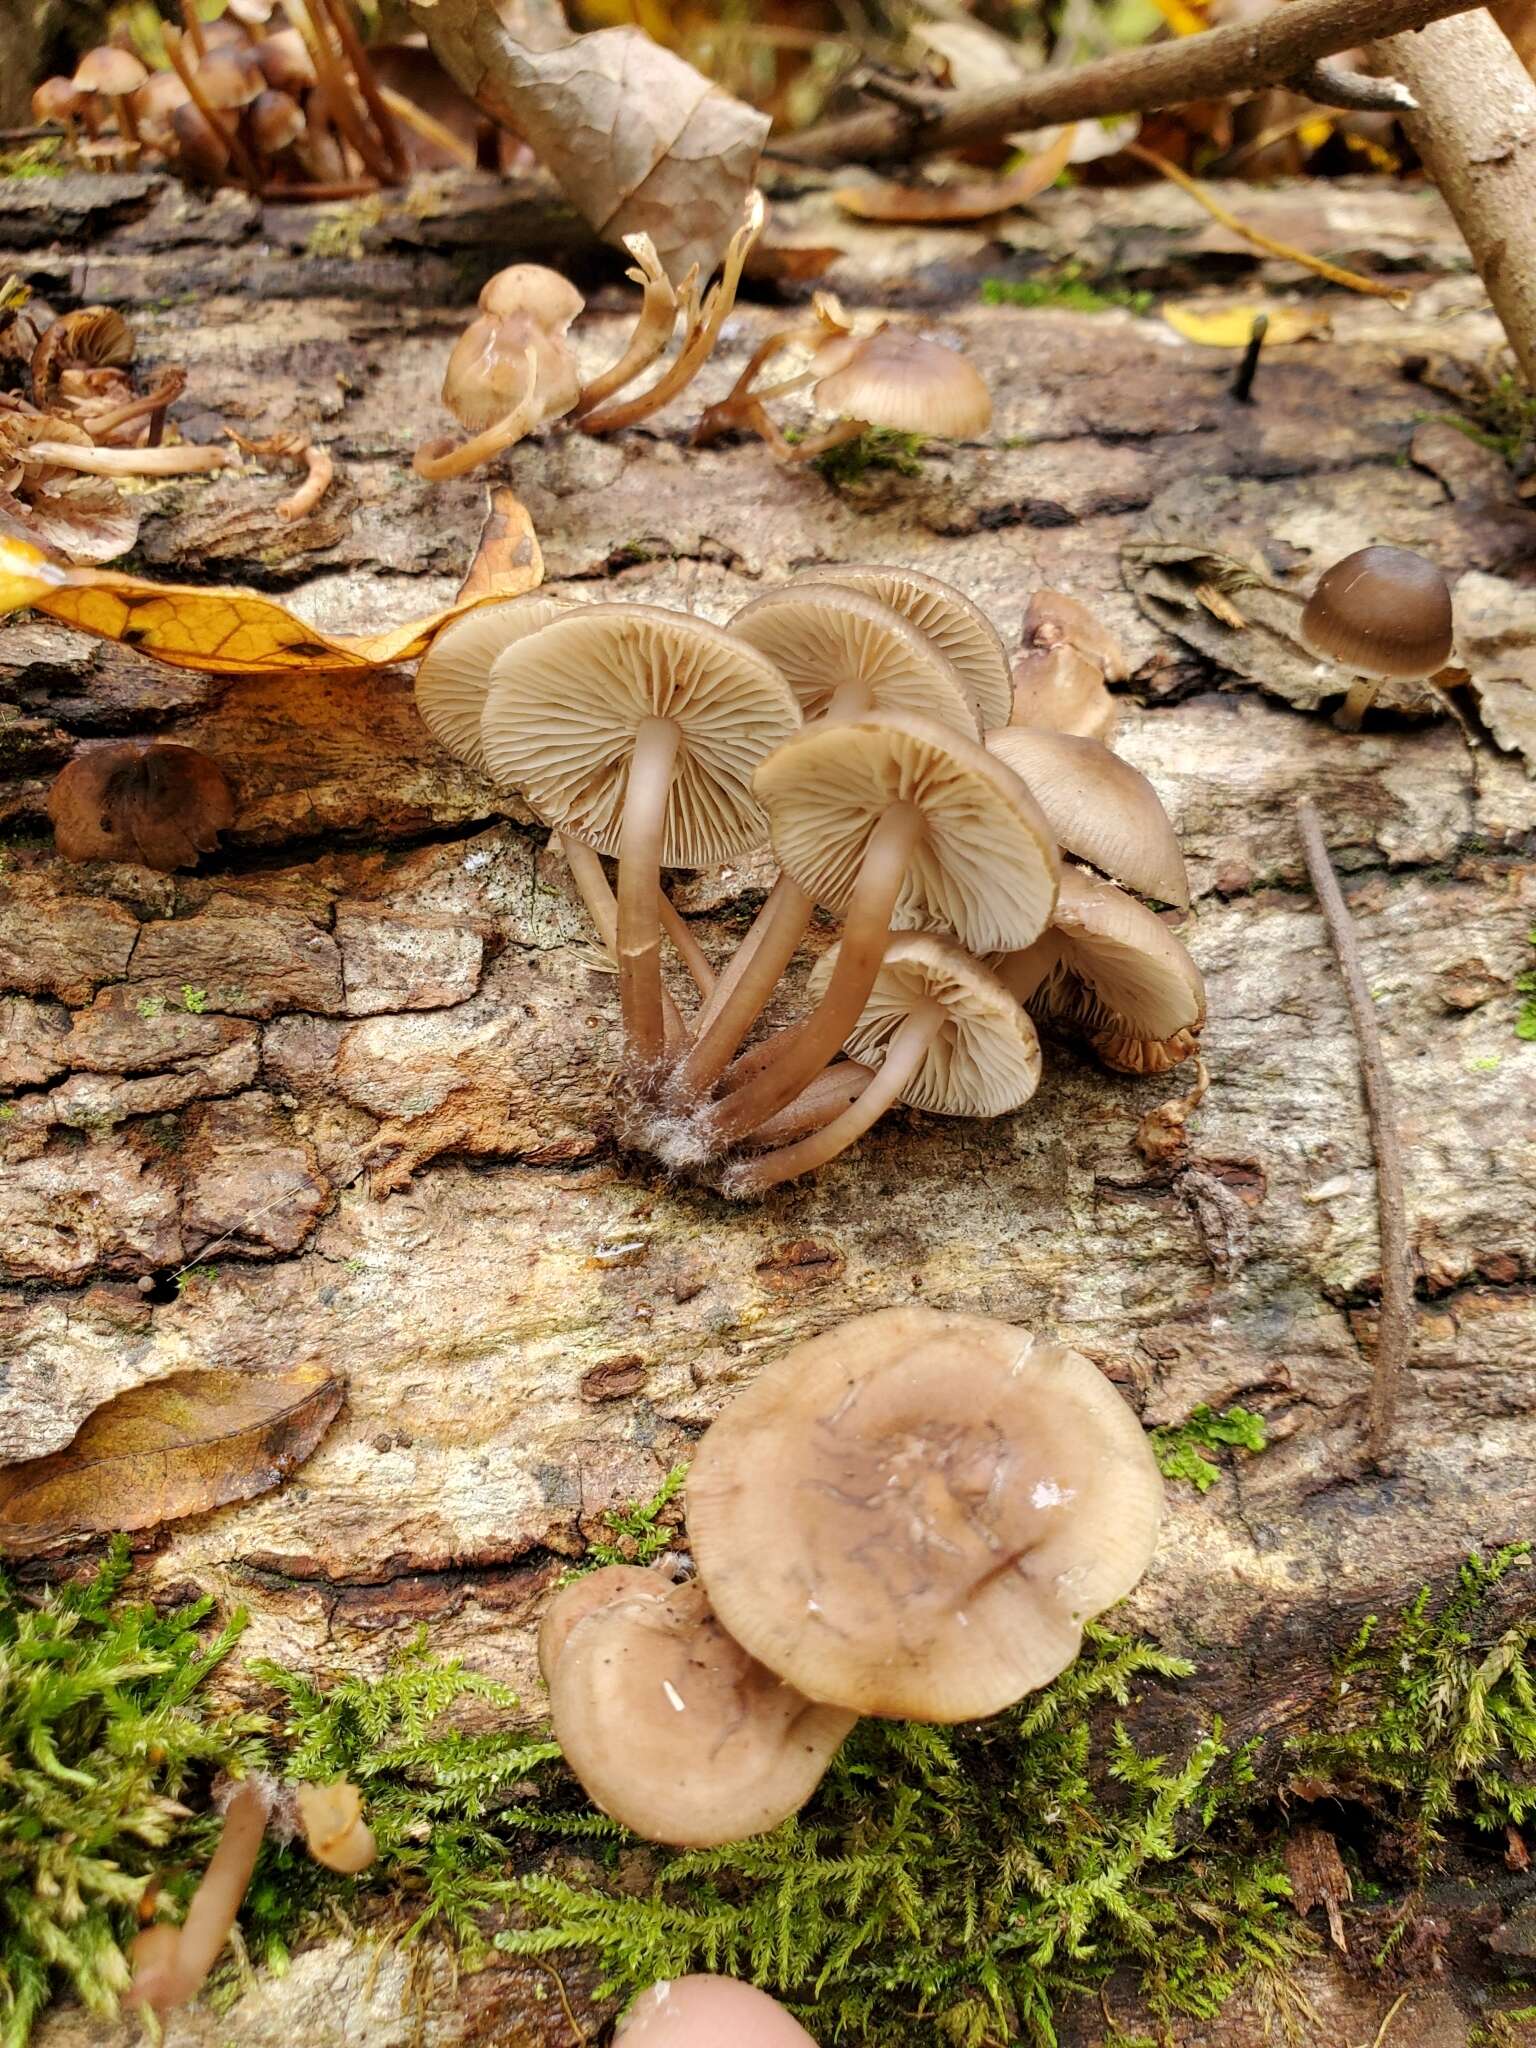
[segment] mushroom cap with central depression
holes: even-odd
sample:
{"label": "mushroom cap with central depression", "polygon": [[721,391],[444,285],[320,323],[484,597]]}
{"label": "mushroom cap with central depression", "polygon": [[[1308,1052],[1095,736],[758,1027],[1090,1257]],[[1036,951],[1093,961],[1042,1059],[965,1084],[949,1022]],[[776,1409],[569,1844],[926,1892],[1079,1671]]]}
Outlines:
{"label": "mushroom cap with central depression", "polygon": [[834,582],[802,582],[754,599],[732,618],[730,630],[775,662],[795,693],[807,720],[825,713],[835,692],[844,685],[859,685],[868,693],[868,709],[923,715],[975,737],[980,730],[974,709],[957,669],[938,647],[887,603]]}
{"label": "mushroom cap with central depression", "polygon": [[958,671],[984,730],[1007,723],[1013,694],[1009,660],[999,634],[981,610],[953,585],[918,571],[894,566],[837,564],[807,572],[807,577],[861,592],[898,611],[947,657]]}
{"label": "mushroom cap with central depression", "polygon": [[[810,727],[764,760],[753,785],[769,817],[773,847],[783,869],[798,886],[830,910],[843,911],[854,892],[869,839],[888,809],[902,803],[919,811],[923,827],[890,921],[893,929],[948,929],[972,952],[1002,951],[1028,944],[1046,926],[1055,904],[1059,862],[1049,826],[1028,790],[1013,772],[964,734],[917,717],[874,714]],[[999,941],[989,934],[1005,931],[1029,936]]]}
{"label": "mushroom cap with central depression", "polygon": [[688,1527],[699,1572],[719,1620],[752,1655],[806,1694],[862,1713],[956,1722],[993,1714],[1056,1677],[1078,1654],[1084,1624],[1135,1586],[1153,1554],[1164,1489],[1138,1420],[1095,1367],[1078,1353],[987,1318],[902,1307],[852,1321],[791,1349],[734,1400],[704,1436],[687,1481]]}
{"label": "mushroom cap with central depression", "polygon": [[487,770],[498,783],[520,790],[543,819],[603,853],[617,854],[631,758],[640,727],[653,718],[674,721],[681,734],[668,799],[661,860],[664,866],[701,867],[741,856],[767,839],[767,821],[751,787],[754,775],[765,756],[796,732],[801,716],[792,692],[774,665],[745,642],[689,616],[641,605],[603,604],[579,607],[506,649],[497,660],[480,727]]}

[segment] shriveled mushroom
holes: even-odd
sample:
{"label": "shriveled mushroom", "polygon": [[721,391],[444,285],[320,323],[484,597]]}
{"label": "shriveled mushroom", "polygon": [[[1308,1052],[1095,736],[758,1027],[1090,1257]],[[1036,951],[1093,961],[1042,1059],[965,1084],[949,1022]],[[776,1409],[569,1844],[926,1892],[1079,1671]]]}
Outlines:
{"label": "shriveled mushroom", "polygon": [[47,804],[59,851],[65,859],[133,861],[161,871],[195,865],[199,854],[216,849],[219,833],[234,822],[235,808],[230,784],[218,764],[196,749],[163,742],[122,741],[91,748],[77,755],[60,773],[50,789]]}
{"label": "shriveled mushroom", "polygon": [[1035,797],[1062,850],[1092,864],[1110,878],[1160,902],[1189,907],[1189,887],[1183,857],[1173,826],[1148,778],[1096,740],[1042,729],[1007,727],[988,735],[987,748],[1014,770]]}
{"label": "shriveled mushroom", "polygon": [[627,2048],[722,2048],[726,2042],[733,2048],[815,2048],[811,2036],[773,1999],[751,1985],[726,1977],[697,1975],[657,1983],[641,1994],[621,2020],[615,2038]]}
{"label": "shriveled mushroom", "polygon": [[[931,932],[897,935],[888,944],[873,989],[846,1046],[858,1061],[877,1069],[851,1105],[809,1137],[729,1168],[723,1183],[726,1194],[745,1197],[818,1168],[860,1138],[896,1102],[951,1116],[997,1116],[1021,1107],[1034,1093],[1040,1077],[1040,1051],[1035,1029],[1017,1000],[982,964],[950,940]],[[836,970],[835,947],[812,973],[810,994],[820,995]]]}
{"label": "shriveled mushroom", "polygon": [[496,660],[481,727],[486,764],[494,780],[520,790],[543,818],[598,851],[619,856],[617,934],[620,994],[627,1044],[642,1089],[656,1078],[665,1047],[660,966],[661,866],[711,866],[751,850],[764,836],[765,820],[750,781],[766,754],[796,731],[799,707],[775,667],[742,640],[682,614],[638,605],[583,606],[509,646]]}
{"label": "shriveled mushroom", "polygon": [[1098,1058],[1113,1070],[1136,1074],[1164,1072],[1196,1053],[1205,1017],[1205,993],[1199,970],[1176,935],[1151,911],[1121,890],[1064,865],[1058,900],[1050,927],[1030,947],[992,963],[1000,979],[1039,1021],[1085,1039]]}
{"label": "shriveled mushroom", "polygon": [[483,774],[487,769],[480,727],[496,659],[509,646],[560,617],[569,607],[564,601],[536,592],[516,598],[481,604],[438,632],[419,664],[414,683],[417,710],[434,737],[455,756]]}
{"label": "shriveled mushroom", "polygon": [[1150,1564],[1161,1510],[1162,1480],[1139,1423],[1106,1379],[1079,1353],[986,1318],[903,1307],[850,1321],[790,1350],[736,1397],[706,1433],[688,1476],[688,1522],[695,1559],[716,1614],[744,1649],[808,1695],[861,1712],[945,1722],[991,1715],[1051,1680],[1078,1654],[1084,1623],[1127,1593]]}
{"label": "shriveled mushroom", "polygon": [[1007,723],[1013,698],[1007,654],[1000,637],[983,612],[952,584],[918,571],[890,566],[837,564],[805,572],[805,578],[861,591],[898,611],[953,663],[972,702],[983,731]]}
{"label": "shriveled mushroom", "polygon": [[445,405],[473,436],[463,443],[432,441],[417,451],[414,467],[431,481],[465,474],[507,449],[544,421],[567,412],[576,404],[581,386],[566,332],[585,304],[582,295],[553,269],[521,263],[497,273],[481,290],[479,316],[467,327],[449,358],[442,393]]}
{"label": "shriveled mushroom", "polygon": [[275,1788],[266,1780],[252,1776],[233,1785],[228,1794],[223,1832],[180,1926],[152,1925],[134,1938],[130,1951],[134,1975],[127,2002],[150,2007],[158,2016],[191,2001],[204,1983],[233,1927],[251,1877],[274,1801]]}
{"label": "shriveled mushroom", "polygon": [[1008,722],[1015,725],[1047,728],[1109,743],[1118,719],[1118,705],[1106,688],[1106,680],[1125,680],[1128,670],[1119,642],[1080,602],[1060,592],[1040,591],[1031,596],[1023,621],[1023,646],[1012,667],[1013,702]]}
{"label": "shriveled mushroom", "polygon": [[354,1875],[371,1866],[378,1851],[375,1837],[364,1819],[362,1795],[358,1787],[343,1779],[327,1784],[302,1784],[294,1788],[294,1803],[309,1854],[323,1866],[341,1874]]}
{"label": "shriveled mushroom", "polygon": [[1335,720],[1343,729],[1357,730],[1385,680],[1428,679],[1447,664],[1452,653],[1454,625],[1450,589],[1439,567],[1412,550],[1376,544],[1354,552],[1326,570],[1301,613],[1300,635],[1311,651],[1336,662],[1357,676]]}
{"label": "shriveled mushroom", "polygon": [[59,317],[44,331],[33,350],[29,365],[29,378],[34,402],[45,410],[58,402],[64,377],[74,369],[124,369],[134,361],[135,343],[131,328],[120,313],[107,306],[88,306]]}
{"label": "shriveled mushroom", "polygon": [[641,1836],[681,1847],[710,1847],[768,1831],[797,1810],[808,1799],[856,1718],[853,1713],[814,1703],[759,1664],[722,1628],[697,1582],[676,1585],[657,1570],[616,1565],[575,1583],[552,1601],[540,1635],[540,1662],[549,1691],[552,1726],[569,1764],[596,1805]]}

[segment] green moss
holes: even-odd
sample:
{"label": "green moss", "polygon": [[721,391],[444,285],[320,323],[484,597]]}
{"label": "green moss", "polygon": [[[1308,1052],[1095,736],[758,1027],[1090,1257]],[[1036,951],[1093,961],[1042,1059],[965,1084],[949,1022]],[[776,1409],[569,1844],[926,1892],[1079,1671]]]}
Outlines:
{"label": "green moss", "polygon": [[356,262],[364,255],[368,233],[378,227],[383,217],[382,197],[371,195],[356,202],[326,210],[311,229],[304,246],[304,254],[317,258],[337,258]]}
{"label": "green moss", "polygon": [[208,1002],[207,990],[188,984],[183,984],[180,991],[182,1008],[190,1014],[201,1014],[206,1010]]}
{"label": "green moss", "polygon": [[1142,315],[1149,311],[1153,301],[1151,292],[1090,284],[1080,264],[1069,263],[1021,280],[989,278],[982,282],[981,295],[984,304],[1037,308],[1046,307],[1090,314],[1120,308]]}
{"label": "green moss", "polygon": [[138,1017],[145,1020],[153,1020],[162,1016],[167,1006],[164,996],[152,995],[138,999],[136,1006]]}
{"label": "green moss", "polygon": [[[1516,994],[1522,998],[1516,1017],[1514,1029],[1516,1037],[1525,1041],[1536,1041],[1536,969],[1518,975],[1514,985]],[[1536,928],[1527,934],[1529,945],[1536,947]]]}
{"label": "green moss", "polygon": [[217,1278],[218,1270],[214,1264],[204,1264],[185,1267],[176,1273],[174,1282],[177,1295],[181,1297],[196,1293],[203,1287],[211,1286]]}
{"label": "green moss", "polygon": [[[924,436],[880,427],[870,427],[857,437],[841,444],[812,459],[811,465],[833,488],[844,489],[862,482],[870,471],[888,470],[911,478],[922,474],[921,454],[925,444]],[[793,441],[800,437],[791,431],[785,439]]]}
{"label": "green moss", "polygon": [[668,1508],[681,1492],[687,1479],[688,1463],[674,1465],[650,1500],[609,1511],[603,1518],[608,1536],[590,1541],[582,1568],[583,1572],[608,1565],[629,1564],[648,1567],[677,1542],[677,1517],[663,1519]]}
{"label": "green moss", "polygon": [[1220,1469],[1213,1454],[1233,1447],[1256,1453],[1266,1448],[1268,1440],[1263,1416],[1234,1404],[1218,1414],[1204,1403],[1196,1407],[1183,1424],[1155,1428],[1148,1434],[1162,1474],[1171,1481],[1191,1483],[1202,1495],[1215,1485]]}
{"label": "green moss", "polygon": [[5,152],[0,152],[0,178],[24,180],[60,178],[66,175],[68,168],[62,152],[62,139],[57,137],[43,137],[35,141]]}

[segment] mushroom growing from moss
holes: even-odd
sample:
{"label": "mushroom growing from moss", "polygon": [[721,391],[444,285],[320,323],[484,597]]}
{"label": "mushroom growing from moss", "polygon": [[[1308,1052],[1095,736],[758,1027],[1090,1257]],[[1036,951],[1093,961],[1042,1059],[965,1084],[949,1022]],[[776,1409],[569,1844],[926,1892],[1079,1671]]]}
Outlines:
{"label": "mushroom growing from moss", "polygon": [[657,1568],[611,1566],[573,1583],[552,1601],[541,1630],[538,1655],[549,1693],[553,1730],[571,1768],[599,1808],[647,1839],[684,1847],[711,1847],[765,1832],[798,1810],[814,1790],[856,1717],[853,1713],[815,1703],[759,1664],[721,1626],[698,1582],[675,1584]]}
{"label": "mushroom growing from moss", "polygon": [[232,1930],[252,1874],[274,1803],[275,1789],[269,1780],[253,1776],[231,1786],[224,1805],[224,1829],[180,1927],[159,1923],[144,1929],[131,1944],[133,1979],[127,2002],[147,2007],[159,2015],[192,2001],[205,1981]]}
{"label": "mushroom growing from moss", "polygon": [[791,448],[789,459],[802,463],[864,433],[871,425],[931,438],[968,439],[984,433],[992,422],[991,394],[976,368],[959,352],[922,335],[886,324],[868,338],[831,342],[818,359],[820,374],[811,394],[818,411],[839,416],[840,424]]}
{"label": "mushroom growing from moss", "polygon": [[341,1874],[354,1875],[371,1866],[377,1853],[376,1840],[364,1817],[362,1796],[358,1787],[344,1779],[325,1784],[304,1783],[294,1788],[294,1805],[308,1851],[316,1862]]}
{"label": "mushroom growing from moss", "polygon": [[1077,1656],[1085,1623],[1132,1589],[1151,1561],[1162,1504],[1162,1480],[1138,1421],[1109,1383],[1081,1354],[987,1318],[904,1307],[853,1320],[791,1349],[734,1399],[705,1434],[687,1479],[688,1525],[695,1558],[716,1615],[744,1649],[807,1695],[857,1712],[954,1722],[994,1714],[1055,1677]]}
{"label": "mushroom growing from moss", "polygon": [[1299,630],[1307,647],[1356,675],[1335,721],[1347,730],[1357,730],[1385,680],[1429,679],[1451,659],[1454,624],[1450,586],[1438,566],[1416,552],[1395,546],[1373,545],[1352,553],[1324,572],[1303,611]]}
{"label": "mushroom growing from moss", "polygon": [[626,2048],[726,2048],[807,2048],[815,2048],[812,2039],[781,2005],[758,1989],[739,1980],[717,1976],[697,1975],[657,1983],[638,1996],[618,2025],[616,2040]]}
{"label": "mushroom growing from moss", "polygon": [[195,865],[199,854],[216,849],[220,832],[233,824],[235,812],[230,783],[217,763],[196,749],[164,742],[120,741],[82,751],[59,774],[49,792],[47,806],[59,852],[66,859],[131,861],[162,871]]}

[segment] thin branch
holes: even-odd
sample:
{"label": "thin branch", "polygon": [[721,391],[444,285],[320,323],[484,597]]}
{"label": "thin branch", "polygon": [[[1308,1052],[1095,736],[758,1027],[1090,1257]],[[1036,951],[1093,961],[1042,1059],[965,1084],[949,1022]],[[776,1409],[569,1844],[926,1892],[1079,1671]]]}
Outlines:
{"label": "thin branch", "polygon": [[1404,1171],[1392,1080],[1383,1055],[1374,1006],[1362,964],[1353,923],[1328,852],[1318,813],[1309,797],[1298,801],[1296,816],[1307,866],[1341,972],[1355,1032],[1377,1171],[1381,1295],[1366,1446],[1368,1463],[1381,1470],[1393,1429],[1401,1383],[1411,1356],[1415,1330]]}
{"label": "thin branch", "polygon": [[1419,104],[1407,86],[1392,77],[1372,77],[1330,60],[1320,60],[1287,83],[1292,90],[1320,104],[1355,111],[1380,111],[1398,113],[1416,111]]}
{"label": "thin branch", "polygon": [[1318,60],[1470,10],[1473,0],[1289,0],[1255,23],[1239,22],[1162,44],[1122,52],[1066,72],[1044,72],[1006,86],[951,94],[940,109],[924,110],[886,104],[822,125],[774,144],[772,154],[788,161],[835,163],[901,158],[992,140],[1023,130],[1164,107],[1280,85],[1309,70]]}

